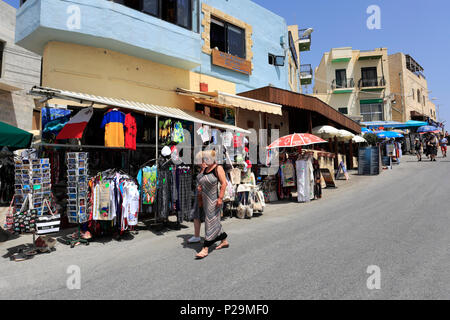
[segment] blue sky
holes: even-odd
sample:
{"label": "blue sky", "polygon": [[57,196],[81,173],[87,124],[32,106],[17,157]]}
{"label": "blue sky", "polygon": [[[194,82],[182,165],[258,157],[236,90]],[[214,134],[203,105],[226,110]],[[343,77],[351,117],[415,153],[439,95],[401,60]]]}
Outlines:
{"label": "blue sky", "polygon": [[[340,1],[324,0],[252,0],[285,18],[288,24],[297,24],[301,27],[310,27],[314,28],[311,51],[301,54],[302,64],[312,64],[315,68],[319,63],[323,53],[334,47],[350,46],[356,49],[365,50],[382,47],[388,48],[388,54],[399,52],[411,55],[425,70],[431,98],[438,98],[435,104],[440,104],[440,120],[446,120],[450,128],[450,65],[449,61],[450,49],[450,1],[446,0],[344,0]],[[369,15],[365,12],[370,5],[378,5],[381,10],[381,30],[369,30],[366,25],[366,21]],[[2,0],[14,6],[18,6],[20,0]],[[311,86],[308,92],[313,92]]]}

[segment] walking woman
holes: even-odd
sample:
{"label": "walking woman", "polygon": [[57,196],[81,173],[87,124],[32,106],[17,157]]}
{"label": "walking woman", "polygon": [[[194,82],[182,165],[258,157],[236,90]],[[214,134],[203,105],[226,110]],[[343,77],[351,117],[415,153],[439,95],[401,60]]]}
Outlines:
{"label": "walking woman", "polygon": [[[217,250],[230,247],[227,238],[227,234],[225,233],[221,224],[221,214],[223,206],[223,199],[226,190],[227,184],[225,172],[222,166],[218,165],[216,159],[216,154],[214,150],[202,151],[202,157],[203,161],[207,166],[199,180],[199,191],[202,195],[202,200],[205,217],[205,239],[202,250],[196,255],[196,259],[202,259],[209,255],[209,248],[218,241],[221,241],[220,245],[216,247]],[[220,191],[218,189],[219,182],[221,186]]]}
{"label": "walking woman", "polygon": [[415,138],[415,142],[414,147],[415,147],[416,155],[418,159],[418,161],[422,161],[423,145],[419,138]]}
{"label": "walking woman", "polygon": [[[195,202],[194,207],[192,213],[192,218],[194,222],[194,235],[188,241],[189,244],[198,243],[201,241],[200,234],[201,224],[204,220],[204,212],[203,208],[201,192],[197,189]],[[200,153],[196,156],[200,159],[196,159],[196,163],[200,163],[201,171],[198,173],[196,182],[199,186],[199,181],[203,175],[205,170],[208,166],[202,160],[202,152],[198,152]]]}

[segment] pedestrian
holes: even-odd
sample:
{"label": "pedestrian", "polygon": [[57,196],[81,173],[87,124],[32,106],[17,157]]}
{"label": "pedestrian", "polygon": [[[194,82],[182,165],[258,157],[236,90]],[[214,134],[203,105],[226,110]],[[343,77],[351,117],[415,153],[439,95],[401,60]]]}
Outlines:
{"label": "pedestrian", "polygon": [[[205,239],[202,250],[196,255],[196,259],[202,259],[208,256],[210,247],[218,241],[220,241],[220,245],[216,247],[217,250],[230,247],[227,238],[227,234],[225,233],[221,224],[221,214],[223,206],[223,198],[225,194],[227,183],[225,172],[222,166],[217,164],[216,153],[214,150],[202,151],[202,160],[206,165],[203,175],[200,177],[198,190],[202,195],[202,200],[205,217]],[[220,190],[218,190],[219,182],[221,186]]]}
{"label": "pedestrian", "polygon": [[[196,199],[193,210],[192,216],[194,223],[194,235],[187,242],[191,244],[195,243],[199,243],[201,240],[200,236],[201,224],[204,219],[204,213],[202,201],[202,197],[201,193],[197,189],[196,195]],[[204,163],[201,158],[195,163],[200,163],[201,169],[196,179],[197,183],[197,187],[199,185],[199,181],[203,175],[204,171],[207,167],[206,163]]]}
{"label": "pedestrian", "polygon": [[437,137],[433,134],[431,134],[429,139],[428,142],[431,161],[436,161],[436,159],[439,141]]}
{"label": "pedestrian", "polygon": [[416,137],[415,140],[414,148],[415,148],[416,155],[418,159],[418,161],[422,161],[423,145],[423,144],[420,140],[420,139]]}
{"label": "pedestrian", "polygon": [[441,135],[441,140],[439,141],[441,149],[442,155],[445,159],[446,156],[447,150],[448,139],[446,137],[442,136]]}

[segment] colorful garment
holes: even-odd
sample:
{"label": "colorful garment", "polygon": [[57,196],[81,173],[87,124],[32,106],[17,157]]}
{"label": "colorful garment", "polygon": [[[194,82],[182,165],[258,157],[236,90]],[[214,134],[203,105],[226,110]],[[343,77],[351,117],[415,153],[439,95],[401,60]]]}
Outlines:
{"label": "colorful garment", "polygon": [[184,141],[184,131],[181,122],[179,122],[179,121],[175,123],[174,126],[172,134],[172,141],[177,144],[185,142]]}
{"label": "colorful garment", "polygon": [[151,167],[146,167],[140,170],[137,177],[138,182],[142,189],[142,203],[146,205],[150,205],[154,203],[156,195],[157,177],[157,166],[155,165]]}
{"label": "colorful garment", "polygon": [[293,165],[291,161],[289,161],[281,165],[282,182],[282,186],[285,187],[292,187],[296,185],[295,182],[295,170]]}
{"label": "colorful garment", "polygon": [[132,150],[136,150],[136,146],[137,126],[136,121],[134,117],[130,114],[125,115],[125,148]]}
{"label": "colorful garment", "polygon": [[105,147],[124,147],[124,135],[125,115],[121,112],[115,109],[114,109],[107,112],[104,116],[101,126],[101,128],[105,128]]}

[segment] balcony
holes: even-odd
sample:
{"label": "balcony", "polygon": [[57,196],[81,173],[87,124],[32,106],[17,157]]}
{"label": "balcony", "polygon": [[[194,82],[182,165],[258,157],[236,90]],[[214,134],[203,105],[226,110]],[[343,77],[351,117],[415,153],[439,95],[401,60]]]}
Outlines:
{"label": "balcony", "polygon": [[331,88],[333,91],[333,93],[341,94],[342,93],[350,93],[354,91],[355,85],[354,80],[353,78],[349,78],[349,79],[338,81],[337,82],[335,78],[332,82],[331,87]]}
{"label": "balcony", "polygon": [[300,65],[300,77],[301,85],[308,85],[312,83],[313,73],[311,64]]}
{"label": "balcony", "polygon": [[384,77],[379,77],[375,78],[361,78],[358,83],[358,88],[362,91],[378,91],[383,90],[386,86],[386,82]]}
{"label": "balcony", "polygon": [[[192,70],[201,64],[201,35],[186,28],[112,1],[100,0],[27,0],[18,10],[16,16],[16,43],[21,46],[37,54],[42,55],[46,44],[51,41],[56,41],[107,49],[128,55],[187,70]],[[198,20],[198,12],[194,10],[193,14],[192,23]]]}
{"label": "balcony", "polygon": [[306,51],[310,51],[311,43],[311,34],[307,35],[309,36],[304,36],[304,34],[307,29],[299,29],[299,41],[298,39],[299,45],[299,51],[301,52]]}

